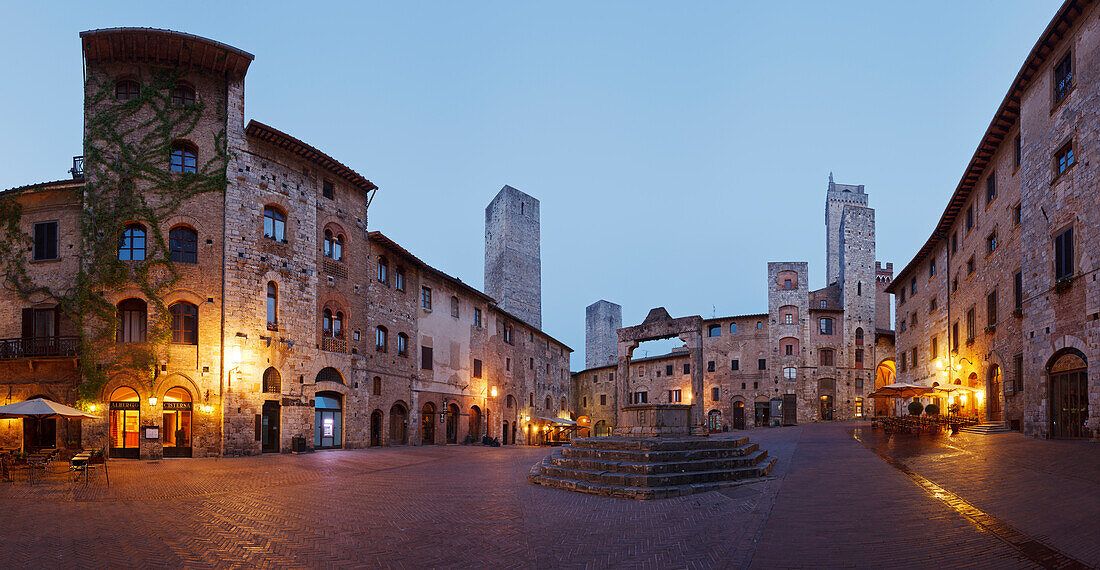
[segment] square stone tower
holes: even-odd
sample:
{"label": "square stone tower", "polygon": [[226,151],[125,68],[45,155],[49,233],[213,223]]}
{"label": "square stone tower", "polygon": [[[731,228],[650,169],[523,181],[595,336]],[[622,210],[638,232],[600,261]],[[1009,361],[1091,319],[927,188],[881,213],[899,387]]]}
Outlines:
{"label": "square stone tower", "polygon": [[601,300],[586,307],[586,333],[585,368],[589,369],[616,363],[617,359],[618,329],[622,328],[622,306],[605,300]]}
{"label": "square stone tower", "polygon": [[484,289],[486,293],[496,299],[501,308],[541,330],[541,300],[540,201],[506,184],[485,209],[485,250]]}
{"label": "square stone tower", "polygon": [[846,205],[868,206],[868,198],[863,185],[838,184],[834,182],[832,172],[829,176],[825,213],[826,239],[827,252],[826,259],[827,264],[826,279],[826,285],[837,283],[841,277],[841,238],[844,209]]}

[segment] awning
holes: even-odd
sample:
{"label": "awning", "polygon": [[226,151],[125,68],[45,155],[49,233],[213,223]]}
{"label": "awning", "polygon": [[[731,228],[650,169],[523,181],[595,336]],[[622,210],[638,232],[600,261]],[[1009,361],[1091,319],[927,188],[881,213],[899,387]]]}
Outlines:
{"label": "awning", "polygon": [[908,398],[924,396],[932,393],[934,389],[928,386],[911,384],[896,383],[880,387],[866,397],[873,398]]}
{"label": "awning", "polygon": [[58,417],[76,419],[97,419],[97,417],[74,408],[49,400],[41,398],[36,398],[31,400],[0,406],[0,419],[31,418],[54,418]]}
{"label": "awning", "polygon": [[536,420],[540,420],[551,423],[563,425],[567,426],[578,425],[578,422],[562,418],[555,418],[537,417],[532,418]]}

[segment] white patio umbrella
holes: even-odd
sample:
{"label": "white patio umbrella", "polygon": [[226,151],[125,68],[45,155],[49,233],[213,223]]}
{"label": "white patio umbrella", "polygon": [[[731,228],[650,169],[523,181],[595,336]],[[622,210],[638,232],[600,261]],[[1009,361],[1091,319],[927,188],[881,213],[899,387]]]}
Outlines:
{"label": "white patio umbrella", "polygon": [[36,398],[31,400],[0,406],[0,419],[10,419],[31,418],[35,419],[58,418],[63,418],[80,420],[85,419],[98,419],[98,417],[68,406],[49,400],[41,398]]}

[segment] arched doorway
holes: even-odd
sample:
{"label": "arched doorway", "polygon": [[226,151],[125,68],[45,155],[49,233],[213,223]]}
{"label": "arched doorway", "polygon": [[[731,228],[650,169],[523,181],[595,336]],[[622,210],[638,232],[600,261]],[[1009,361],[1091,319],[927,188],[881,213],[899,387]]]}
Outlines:
{"label": "arched doorway", "polygon": [[594,433],[595,437],[606,437],[611,435],[611,429],[606,420],[598,420],[594,426]]}
{"label": "arched doorway", "polygon": [[708,430],[712,433],[720,432],[722,427],[722,415],[721,410],[713,409],[708,412],[707,419],[707,424]]}
{"label": "arched doorway", "polygon": [[342,395],[336,392],[317,392],[315,399],[315,449],[330,449],[342,447]]}
{"label": "arched doorway", "polygon": [[824,421],[829,421],[833,420],[834,397],[831,395],[822,395],[820,398],[820,419]]}
{"label": "arched doorway", "polygon": [[476,444],[481,438],[481,412],[479,406],[471,406],[468,422],[468,435]]}
{"label": "arched doorway", "polygon": [[1055,354],[1048,365],[1050,414],[1050,433],[1052,438],[1082,438],[1090,436],[1085,424],[1088,418],[1088,403],[1087,358],[1079,350],[1068,348]]}
{"label": "arched doorway", "polygon": [[391,407],[390,414],[389,445],[405,445],[408,441],[408,417],[407,408],[400,402],[395,404]]}
{"label": "arched doorway", "polygon": [[173,387],[164,394],[161,436],[164,457],[192,457],[192,400],[189,392],[180,387]]}
{"label": "arched doorway", "polygon": [[457,443],[458,439],[458,427],[459,409],[457,405],[453,403],[447,405],[446,410],[446,443],[451,444]]}
{"label": "arched doorway", "polygon": [[738,401],[733,403],[732,409],[733,411],[733,428],[742,430],[745,429],[745,406],[744,402]]}
{"label": "arched doorway", "polygon": [[994,422],[999,422],[1003,421],[1003,412],[1001,399],[1003,395],[1001,370],[999,366],[995,364],[990,369],[987,385],[986,395],[987,421]]}
{"label": "arched doorway", "polygon": [[140,403],[138,394],[134,389],[127,387],[119,387],[112,392],[109,403],[110,411],[109,425],[110,449],[109,455],[113,458],[130,458],[137,459],[139,455],[139,445]]}
{"label": "arched doorway", "polygon": [[433,402],[426,402],[422,408],[421,419],[421,445],[431,445],[435,443],[435,407]]}
{"label": "arched doorway", "polygon": [[383,414],[381,410],[376,409],[371,413],[370,430],[370,435],[369,446],[373,447],[380,446],[381,444],[383,428]]}
{"label": "arched doorway", "polygon": [[[57,422],[55,418],[22,418],[23,430],[23,449],[28,452],[57,447]],[[53,400],[45,395],[37,395],[27,400],[40,399]]]}
{"label": "arched doorway", "polygon": [[[896,375],[895,362],[891,359],[886,359],[877,365],[874,384],[874,391],[884,386],[894,383]],[[891,400],[887,398],[874,398],[874,416],[889,415],[891,408]]]}
{"label": "arched doorway", "polygon": [[502,424],[502,434],[501,441],[502,445],[507,445],[509,441],[509,423],[506,419]]}

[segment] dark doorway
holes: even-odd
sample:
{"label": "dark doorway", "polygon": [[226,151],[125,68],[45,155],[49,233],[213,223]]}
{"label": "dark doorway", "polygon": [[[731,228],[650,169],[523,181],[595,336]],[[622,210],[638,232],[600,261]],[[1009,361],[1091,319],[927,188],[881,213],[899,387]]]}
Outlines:
{"label": "dark doorway", "polygon": [[1088,414],[1087,362],[1083,354],[1073,349],[1068,349],[1055,359],[1049,370],[1050,384],[1050,429],[1052,438],[1084,438],[1089,436],[1089,431],[1085,424]]}
{"label": "dark doorway", "polygon": [[999,422],[1003,421],[1003,413],[1001,404],[1002,390],[1001,368],[995,364],[990,371],[987,387],[987,420],[991,422]]}
{"label": "dark doorway", "polygon": [[405,407],[401,403],[396,403],[391,407],[390,414],[390,434],[389,445],[405,445],[408,441],[408,432],[407,427],[408,415]]}
{"label": "dark doorway", "polygon": [[742,430],[745,429],[745,406],[743,402],[735,402],[733,405],[733,428]]}
{"label": "dark doorway", "polygon": [[342,448],[342,395],[336,392],[318,392],[314,400],[315,414],[315,449],[321,449]]}
{"label": "dark doorway", "polygon": [[833,416],[834,400],[832,395],[822,395],[820,398],[820,419],[824,421],[829,421],[833,420]]}
{"label": "dark doorway", "polygon": [[422,408],[421,421],[421,441],[422,445],[431,445],[435,443],[435,407],[433,403],[427,401]]}
{"label": "dark doorway", "polygon": [[267,453],[278,453],[280,450],[279,437],[280,413],[280,405],[278,401],[266,401],[263,405],[262,412],[261,443],[262,452]]}
{"label": "dark doorway", "polygon": [[35,451],[41,449],[51,449],[57,447],[56,440],[56,419],[52,418],[23,418],[24,440],[24,451]]}
{"label": "dark doorway", "polygon": [[514,422],[512,425],[511,439],[509,440],[514,444],[515,444],[518,431],[518,423]]}
{"label": "dark doorway", "polygon": [[716,433],[721,431],[722,427],[722,416],[721,411],[716,409],[708,412],[707,419],[707,428],[710,433]]}
{"label": "dark doorway", "polygon": [[782,402],[783,414],[783,425],[797,425],[797,394],[784,394]]}
{"label": "dark doorway", "polygon": [[446,443],[451,444],[457,443],[458,439],[458,422],[459,410],[457,404],[449,404],[446,409]]}
{"label": "dark doorway", "polygon": [[509,440],[508,438],[509,434],[509,422],[504,420],[502,427],[502,434],[501,441],[502,445],[507,445]]}
{"label": "dark doorway", "polygon": [[754,418],[756,427],[768,427],[770,423],[771,415],[770,416],[771,406],[770,401],[766,401],[762,402],[755,402],[754,410],[755,414]]}
{"label": "dark doorway", "polygon": [[474,442],[478,442],[481,438],[481,414],[479,406],[473,406],[470,410],[470,414],[468,420],[468,435]]}
{"label": "dark doorway", "polygon": [[375,447],[381,445],[383,417],[382,411],[376,409],[371,413],[370,434],[370,446]]}

